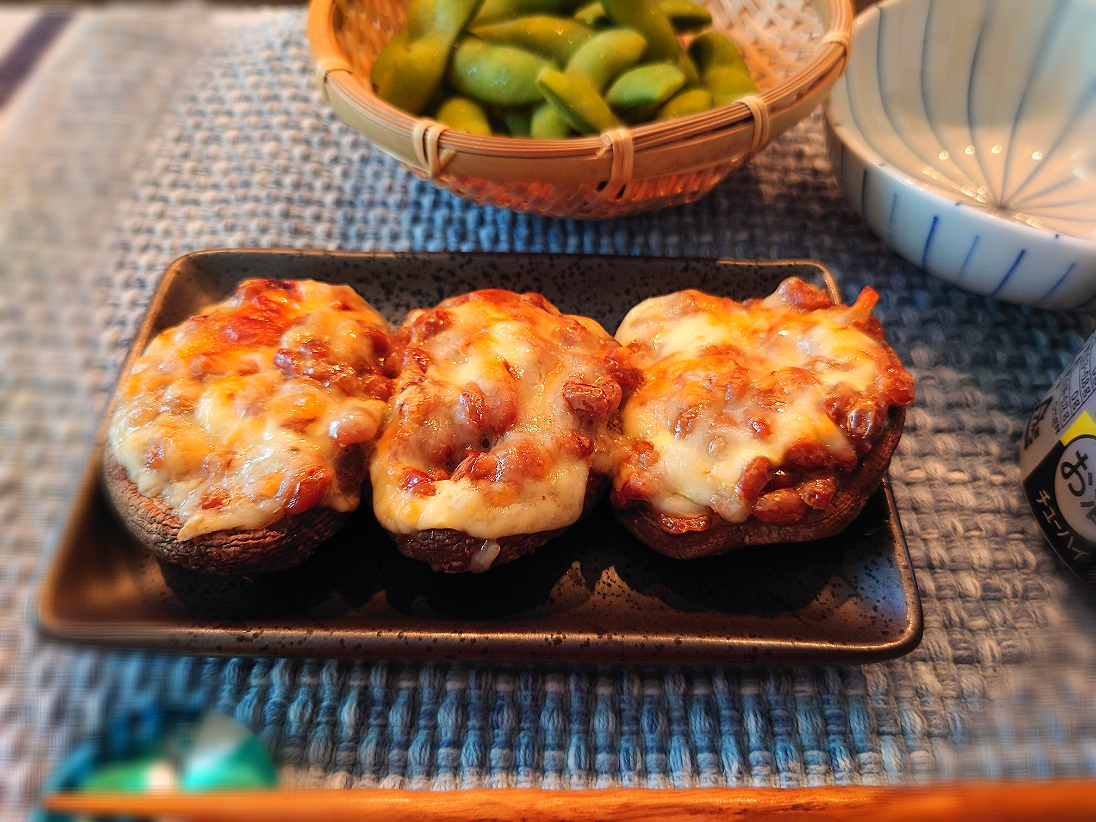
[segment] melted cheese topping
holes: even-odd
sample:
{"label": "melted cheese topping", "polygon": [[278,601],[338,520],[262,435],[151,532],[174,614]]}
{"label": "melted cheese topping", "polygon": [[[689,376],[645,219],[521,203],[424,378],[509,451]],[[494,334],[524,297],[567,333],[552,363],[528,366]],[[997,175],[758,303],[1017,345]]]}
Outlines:
{"label": "melted cheese topping", "polygon": [[[614,503],[621,505],[640,499],[658,514],[666,531],[703,530],[712,511],[729,522],[742,522],[755,512],[758,498],[767,491],[797,487],[802,501],[792,500],[792,508],[826,507],[842,474],[850,472],[886,426],[888,406],[911,403],[914,388],[870,313],[878,295],[866,288],[853,307],[833,306],[822,291],[793,278],[764,301],[738,302],[688,291],[650,299],[631,309],[615,335],[633,351],[644,382],[621,411],[626,450],[614,481]],[[699,523],[673,528],[674,520],[700,519]]]}
{"label": "melted cheese topping", "polygon": [[612,469],[613,437],[608,429],[624,394],[639,378],[623,359],[625,352],[593,319],[564,315],[540,296],[487,289],[447,300],[431,311],[412,311],[395,340],[401,348],[402,366],[388,424],[378,443],[371,463],[375,515],[387,530],[407,534],[437,528],[457,530],[485,540],[562,528],[576,521],[582,512],[590,471],[608,476]]}
{"label": "melted cheese topping", "polygon": [[318,505],[345,512],[357,508],[365,472],[365,449],[375,437],[387,407],[392,383],[379,370],[390,341],[386,321],[349,287],[308,281],[248,280],[227,300],[157,336],[121,383],[109,433],[111,451],[143,496],[158,499],[175,511],[182,524],[178,539],[184,540],[214,531],[263,528],[287,514],[298,513]]}

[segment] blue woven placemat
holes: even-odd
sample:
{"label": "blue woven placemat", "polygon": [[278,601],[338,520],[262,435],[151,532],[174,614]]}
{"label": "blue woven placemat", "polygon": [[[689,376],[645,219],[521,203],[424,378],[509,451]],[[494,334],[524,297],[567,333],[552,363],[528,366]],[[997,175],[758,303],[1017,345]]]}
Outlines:
{"label": "blue woven placemat", "polygon": [[[885,250],[849,210],[829,171],[816,114],[695,205],[633,218],[596,222],[549,220],[468,205],[412,177],[335,118],[313,90],[302,10],[226,12],[136,6],[80,12],[0,138],[0,587],[0,797],[5,818],[20,818],[57,759],[112,712],[154,704],[216,707],[242,720],[268,744],[289,784],[372,787],[812,785],[924,781],[928,779],[1096,774],[1096,607],[1058,566],[1038,534],[1018,487],[1017,443],[1026,415],[1092,329],[1089,318],[1003,305],[938,283]],[[869,283],[882,293],[877,312],[917,382],[918,398],[890,472],[924,601],[926,632],[920,648],[902,660],[868,666],[800,668],[589,666],[199,659],[81,648],[44,641],[29,628],[25,598],[61,523],[126,347],[163,269],[188,250],[227,246],[277,246],[366,250],[478,250],[817,259],[838,272],[847,298]]]}

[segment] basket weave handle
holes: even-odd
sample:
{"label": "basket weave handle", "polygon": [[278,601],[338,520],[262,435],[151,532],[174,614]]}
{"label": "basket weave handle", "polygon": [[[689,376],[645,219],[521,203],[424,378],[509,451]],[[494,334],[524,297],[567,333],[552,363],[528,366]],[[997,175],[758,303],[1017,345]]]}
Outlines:
{"label": "basket weave handle", "polygon": [[843,47],[847,56],[851,46],[851,33],[841,30],[831,30],[818,41],[820,46],[830,43],[834,43]]}
{"label": "basket weave handle", "polygon": [[599,195],[604,199],[619,199],[627,186],[633,178],[634,160],[634,151],[633,142],[630,130],[624,127],[605,132],[601,134],[602,154],[606,151],[610,151],[612,155],[612,161],[609,181]]}
{"label": "basket weave handle", "polygon": [[339,55],[329,54],[320,57],[315,64],[313,80],[326,101],[330,103],[326,82],[328,74],[335,71],[344,71],[353,74],[353,68],[347,59]]}
{"label": "basket weave handle", "polygon": [[448,130],[447,126],[427,118],[423,118],[416,121],[412,131],[412,144],[415,155],[421,169],[427,174],[430,179],[434,179],[455,155],[455,151],[449,149],[439,152],[438,143],[443,133]]}
{"label": "basket weave handle", "polygon": [[747,95],[738,100],[751,110],[754,125],[751,142],[750,153],[756,152],[761,147],[767,144],[771,128],[769,107],[762,97],[755,95]]}

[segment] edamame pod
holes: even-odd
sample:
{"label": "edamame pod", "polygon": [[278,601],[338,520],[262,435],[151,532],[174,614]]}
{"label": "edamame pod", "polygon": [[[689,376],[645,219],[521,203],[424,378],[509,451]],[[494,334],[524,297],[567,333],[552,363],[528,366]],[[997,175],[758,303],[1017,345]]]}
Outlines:
{"label": "edamame pod", "polygon": [[686,76],[687,84],[692,85],[699,82],[698,72],[689,57],[682,48],[668,19],[658,6],[655,0],[600,0],[611,20],[617,25],[635,30],[646,40],[648,45],[643,57],[645,61],[653,62],[668,61],[678,66]]}
{"label": "edamame pod", "polygon": [[[665,15],[676,32],[689,32],[698,31],[712,24],[712,18],[707,9],[689,0],[658,0],[658,6]],[[600,28],[610,25],[611,21],[600,0],[595,0],[581,7],[572,14],[575,19],[591,27]]]}
{"label": "edamame pod", "polygon": [[384,46],[375,58],[371,71],[371,78],[375,89],[379,89],[386,84],[389,73],[407,47],[411,40],[406,29],[397,33],[395,37]]}
{"label": "edamame pod", "polygon": [[619,126],[620,122],[589,80],[583,76],[569,75],[554,69],[544,69],[535,82],[544,97],[570,127],[583,134],[596,134]]}
{"label": "edamame pod", "polygon": [[705,8],[689,0],[658,0],[657,5],[670,22],[676,32],[688,32],[699,31],[712,24],[712,18],[710,12]]}
{"label": "edamame pod", "polygon": [[510,46],[488,44],[474,37],[466,37],[459,42],[453,56],[448,76],[449,83],[454,89],[483,103],[505,106],[523,105],[541,102],[542,98],[536,83],[539,73],[553,64],[529,51]]}
{"label": "edamame pod", "polygon": [[567,63],[565,72],[569,75],[585,77],[589,81],[599,95],[618,74],[637,63],[647,47],[645,39],[636,31],[628,29],[610,29],[597,34],[578,49]]}
{"label": "edamame pod", "polygon": [[594,36],[594,32],[574,19],[544,15],[532,15],[472,28],[469,32],[487,42],[517,46],[549,58],[564,66],[575,51]]}
{"label": "edamame pod", "polygon": [[[378,96],[390,103],[413,114],[420,114],[431,101],[444,75],[453,44],[457,36],[484,0],[428,0],[433,6],[433,24],[422,36],[398,43],[390,55],[378,55],[382,70],[374,72],[374,83]],[[411,8],[412,18],[420,26],[427,17],[425,13],[427,7]]]}
{"label": "edamame pod", "polygon": [[695,87],[681,91],[668,101],[658,112],[655,119],[661,121],[686,116],[708,110],[713,107],[714,103],[713,95],[706,88]]}
{"label": "edamame pod", "polygon": [[433,0],[434,6],[434,16],[431,31],[443,32],[449,36],[451,43],[461,33],[477,12],[484,0]]}
{"label": "edamame pod", "polygon": [[435,0],[415,0],[407,7],[407,21],[404,29],[411,41],[420,37],[434,27],[436,9]]}
{"label": "edamame pod", "polygon": [[483,4],[473,21],[472,26],[478,26],[531,14],[551,14],[562,15],[569,14],[584,0],[484,0]]}
{"label": "edamame pod", "polygon": [[430,102],[445,72],[450,47],[445,36],[429,34],[406,45],[394,58],[390,66],[384,71],[376,88],[378,96],[390,103],[413,114],[420,114]]}
{"label": "edamame pod", "polygon": [[529,136],[539,139],[560,139],[567,138],[572,133],[570,128],[550,102],[545,102],[534,110],[530,122]]}
{"label": "edamame pod", "polygon": [[435,10],[435,0],[414,0],[408,7],[405,27],[390,41],[381,50],[375,59],[371,72],[371,78],[376,89],[385,82],[388,72],[410,43],[419,38],[433,27]]}
{"label": "edamame pod", "polygon": [[628,70],[619,75],[609,88],[605,95],[605,100],[612,108],[632,112],[641,112],[648,109],[652,112],[665,103],[685,85],[685,76],[677,67],[668,63],[658,63],[639,66]]}
{"label": "edamame pod", "polygon": [[468,133],[488,136],[493,133],[486,113],[482,107],[474,101],[463,97],[450,97],[438,108],[434,119],[454,129]]}
{"label": "edamame pod", "polygon": [[[516,137],[529,137],[531,133],[531,127],[532,109],[526,105],[522,107],[507,107],[502,110],[502,117],[509,134]],[[547,104],[541,103],[542,106]]]}
{"label": "edamame pod", "polygon": [[703,79],[703,84],[712,94],[716,105],[725,105],[736,101],[747,95],[756,93],[758,89],[750,76],[744,71],[734,67],[717,66],[704,74]]}
{"label": "edamame pod", "polygon": [[599,0],[593,0],[593,1],[581,7],[573,13],[573,17],[580,22],[592,28],[602,28],[611,25],[611,21],[606,13],[604,8]]}
{"label": "edamame pod", "polygon": [[712,30],[696,37],[690,46],[690,52],[701,72],[701,81],[704,87],[712,93],[715,105],[726,105],[758,90],[739,51],[728,39]]}
{"label": "edamame pod", "polygon": [[707,31],[694,38],[689,47],[689,53],[701,74],[716,66],[738,67],[748,72],[745,62],[736,46],[726,37],[714,31]]}

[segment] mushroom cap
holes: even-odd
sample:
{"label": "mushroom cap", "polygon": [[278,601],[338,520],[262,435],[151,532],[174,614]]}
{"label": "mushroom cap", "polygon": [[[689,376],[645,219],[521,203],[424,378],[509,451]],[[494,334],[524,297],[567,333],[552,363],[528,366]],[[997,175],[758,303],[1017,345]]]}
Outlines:
{"label": "mushroom cap", "polygon": [[688,559],[716,555],[742,546],[817,540],[835,535],[845,529],[859,514],[884,477],[901,436],[905,417],[905,407],[891,407],[887,426],[880,438],[852,472],[840,479],[837,492],[825,509],[808,511],[799,521],[789,524],[768,524],[751,517],[740,523],[732,523],[719,518],[709,529],[681,534],[669,534],[660,527],[657,517],[643,504],[613,509],[617,520],[649,547],[670,557]]}
{"label": "mushroom cap", "polygon": [[142,496],[123,468],[109,453],[104,456],[102,478],[109,497],[129,532],[161,559],[188,569],[223,576],[250,576],[288,569],[305,561],[319,544],[336,533],[350,515],[329,508],[317,507],[287,516],[261,529],[220,531],[201,535],[185,541],[178,540],[181,523],[172,510],[158,500]]}

